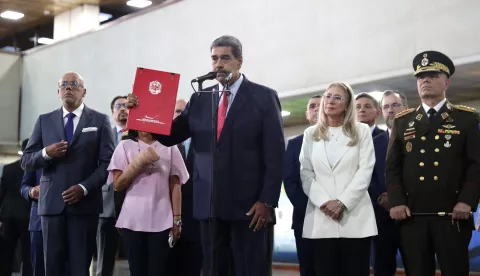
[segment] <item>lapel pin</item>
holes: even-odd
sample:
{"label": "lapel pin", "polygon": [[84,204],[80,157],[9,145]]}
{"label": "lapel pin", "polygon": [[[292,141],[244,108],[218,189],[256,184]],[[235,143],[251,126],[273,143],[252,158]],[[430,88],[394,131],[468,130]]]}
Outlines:
{"label": "lapel pin", "polygon": [[416,117],[417,120],[421,120],[423,116],[422,114],[418,114]]}
{"label": "lapel pin", "polygon": [[412,146],[411,142],[407,142],[406,147],[407,152],[411,152],[412,150]]}
{"label": "lapel pin", "polygon": [[445,118],[449,117],[449,114],[446,112],[445,112],[441,114],[442,119],[447,119]]}
{"label": "lapel pin", "polygon": [[414,121],[410,121],[408,125],[409,127],[413,127],[414,125]]}

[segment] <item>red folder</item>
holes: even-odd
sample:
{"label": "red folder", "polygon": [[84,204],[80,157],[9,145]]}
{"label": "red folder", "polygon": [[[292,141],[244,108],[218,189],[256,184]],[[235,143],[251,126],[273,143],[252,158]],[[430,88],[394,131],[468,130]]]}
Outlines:
{"label": "red folder", "polygon": [[179,74],[143,68],[137,68],[133,89],[133,94],[138,96],[139,106],[130,110],[126,127],[127,129],[136,130],[165,135],[170,135],[172,122],[174,114],[174,109],[176,101],[180,76]]}

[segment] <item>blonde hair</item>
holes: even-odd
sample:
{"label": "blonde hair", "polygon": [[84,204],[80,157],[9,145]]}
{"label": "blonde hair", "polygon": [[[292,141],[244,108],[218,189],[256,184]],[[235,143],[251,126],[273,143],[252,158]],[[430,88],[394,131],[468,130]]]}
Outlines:
{"label": "blonde hair", "polygon": [[[340,88],[345,91],[348,96],[346,108],[344,115],[343,126],[342,125],[343,133],[351,139],[347,145],[352,147],[358,144],[359,140],[357,129],[355,116],[354,101],[354,94],[352,88],[348,84],[340,82],[334,82],[329,85],[325,92],[326,94],[331,87],[336,87]],[[325,97],[322,97],[319,113],[319,119],[314,132],[313,137],[316,142],[321,140],[328,141],[328,117],[324,110],[325,102],[326,101]]]}

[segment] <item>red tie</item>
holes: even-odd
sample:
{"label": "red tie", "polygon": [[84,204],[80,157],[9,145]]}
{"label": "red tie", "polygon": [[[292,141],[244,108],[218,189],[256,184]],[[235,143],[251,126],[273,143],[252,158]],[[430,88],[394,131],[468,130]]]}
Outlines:
{"label": "red tie", "polygon": [[228,97],[226,92],[223,92],[223,96],[221,104],[219,105],[217,119],[217,143],[218,141],[225,122],[227,113],[228,103]]}

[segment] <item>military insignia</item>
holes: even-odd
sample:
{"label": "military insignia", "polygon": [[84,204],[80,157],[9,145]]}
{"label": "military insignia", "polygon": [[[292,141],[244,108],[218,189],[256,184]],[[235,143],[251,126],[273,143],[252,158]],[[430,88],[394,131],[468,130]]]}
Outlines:
{"label": "military insignia", "polygon": [[456,127],[457,126],[449,124],[447,125],[442,125],[443,127],[448,129],[452,129]]}
{"label": "military insignia", "polygon": [[417,120],[421,120],[423,116],[422,114],[418,114],[416,117]]}
{"label": "military insignia", "polygon": [[450,123],[454,122],[454,121],[452,117],[448,117],[446,121],[446,122]]}
{"label": "military insignia", "polygon": [[414,121],[410,121],[408,125],[409,127],[413,127],[414,125]]}
{"label": "military insignia", "polygon": [[411,132],[406,132],[405,131],[404,136],[408,136],[416,133],[416,131],[409,131]]}
{"label": "military insignia", "polygon": [[453,107],[459,110],[470,112],[476,112],[476,109],[474,108],[462,105],[456,105]]}
{"label": "military insignia", "polygon": [[451,139],[452,136],[450,134],[446,134],[445,137],[445,138],[447,141]]}
{"label": "military insignia", "polygon": [[409,142],[406,144],[406,148],[407,152],[411,152],[412,150],[412,146],[411,142]]}
{"label": "military insignia", "polygon": [[411,135],[409,136],[405,136],[404,139],[406,141],[412,139],[416,138],[415,137],[415,135]]}
{"label": "military insignia", "polygon": [[449,114],[446,112],[445,112],[441,114],[442,119],[447,119],[445,118],[449,117]]}
{"label": "military insignia", "polygon": [[414,111],[415,110],[414,108],[410,108],[410,109],[405,110],[396,114],[395,117],[395,118],[399,118]]}
{"label": "military insignia", "polygon": [[438,129],[438,133],[446,134],[450,134],[459,135],[460,133],[460,131],[458,130],[452,130],[446,129],[448,130],[442,129]]}
{"label": "military insignia", "polygon": [[448,140],[445,144],[444,142],[444,146],[447,148],[451,147],[451,145],[449,141]]}
{"label": "military insignia", "polygon": [[422,61],[421,60],[421,65],[423,66],[427,66],[429,62],[429,60],[427,58],[427,53],[424,53]]}
{"label": "military insignia", "polygon": [[416,129],[414,128],[408,128],[407,127],[406,132],[414,131]]}

